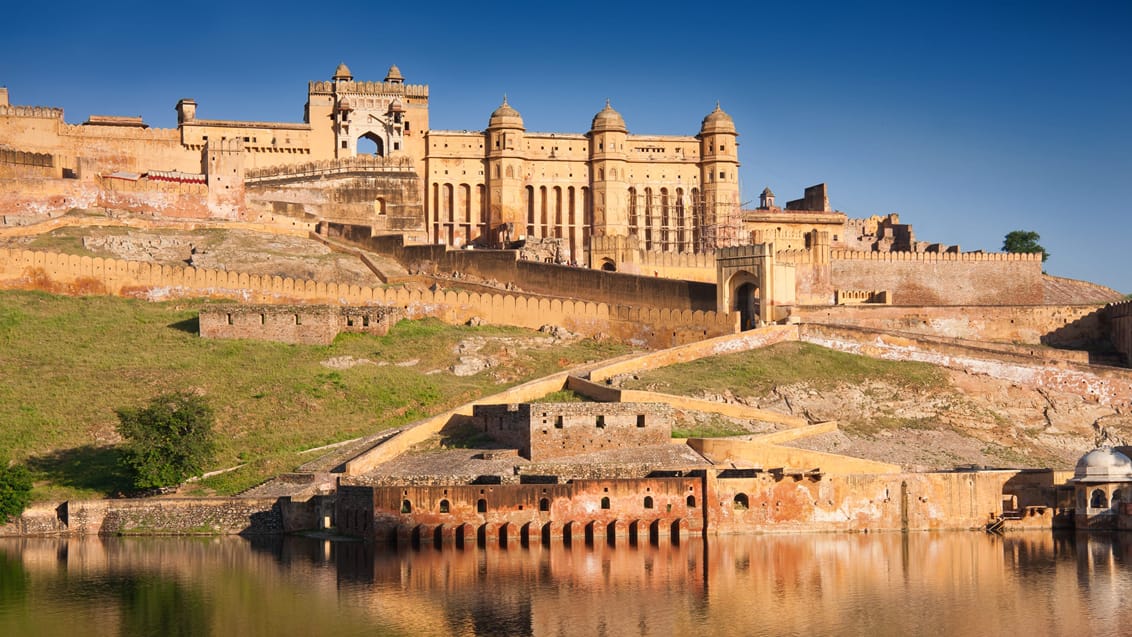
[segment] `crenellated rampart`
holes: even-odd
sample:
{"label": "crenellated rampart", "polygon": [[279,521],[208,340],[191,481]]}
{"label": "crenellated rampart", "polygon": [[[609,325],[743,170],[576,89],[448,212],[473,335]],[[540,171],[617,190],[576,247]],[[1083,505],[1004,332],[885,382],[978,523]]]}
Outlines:
{"label": "crenellated rampart", "polygon": [[[369,95],[388,95],[427,98],[429,94],[429,85],[406,84],[377,81],[348,81],[339,83],[337,93],[353,93]],[[329,81],[309,81],[308,90],[311,94],[330,94],[335,92],[335,82]]]}
{"label": "crenellated rampart", "polygon": [[1114,303],[1106,306],[1103,312],[1109,324],[1109,337],[1113,347],[1123,356],[1125,365],[1132,366],[1132,300],[1127,300],[1119,303]]}
{"label": "crenellated rampart", "polygon": [[63,116],[63,109],[51,107],[31,106],[0,105],[0,116],[37,118],[62,120]]}
{"label": "crenellated rampart", "polygon": [[323,177],[337,175],[347,175],[359,172],[369,173],[374,172],[415,172],[415,165],[409,156],[381,157],[362,155],[355,157],[308,162],[300,164],[272,166],[246,170],[245,183],[249,184],[280,179],[302,179]]}
{"label": "crenellated rampart", "polygon": [[266,304],[293,303],[323,303],[341,305],[386,305],[403,307],[407,318],[433,317],[452,324],[462,324],[476,317],[489,323],[535,329],[550,323],[587,336],[606,335],[642,345],[664,347],[733,332],[734,317],[709,312],[633,306],[506,293],[470,293],[462,291],[370,287],[272,276],[24,250],[0,249],[0,288],[39,289],[60,293],[83,294],[108,294],[159,300],[171,298],[211,297]]}

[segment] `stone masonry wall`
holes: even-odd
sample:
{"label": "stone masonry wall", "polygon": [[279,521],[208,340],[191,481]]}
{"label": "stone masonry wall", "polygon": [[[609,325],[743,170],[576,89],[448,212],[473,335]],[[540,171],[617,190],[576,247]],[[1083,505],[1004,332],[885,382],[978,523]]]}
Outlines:
{"label": "stone masonry wall", "polygon": [[375,288],[189,267],[172,267],[148,263],[22,250],[0,249],[0,288],[37,289],[59,293],[113,294],[155,300],[202,296],[271,304],[324,303],[344,305],[382,305],[403,307],[407,319],[434,317],[453,324],[463,324],[475,316],[489,323],[536,329],[550,323],[587,336],[601,334],[643,346],[665,347],[729,333],[734,331],[734,318],[729,314],[660,308],[645,303],[631,306],[514,294]]}
{"label": "stone masonry wall", "polygon": [[1043,287],[1040,256],[1011,254],[947,253],[876,253],[833,250],[830,257],[831,284],[836,289],[890,290],[893,305],[1037,305],[1043,302]]}
{"label": "stone masonry wall", "polygon": [[599,451],[633,448],[667,443],[671,435],[672,412],[668,406],[653,403],[524,403],[515,405],[475,405],[473,414],[486,433],[498,441],[516,447],[524,457],[536,461]]}
{"label": "stone masonry wall", "polygon": [[344,331],[384,335],[403,313],[398,309],[382,306],[345,307],[321,305],[263,305],[207,304],[200,309],[199,320],[200,335],[204,338],[239,338],[303,344],[330,344],[338,334]]}
{"label": "stone masonry wall", "polygon": [[1098,306],[1056,306],[1038,305],[1016,306],[897,306],[861,304],[850,306],[795,306],[790,314],[801,322],[841,325],[886,331],[913,333],[939,337],[1066,347],[1079,347],[1105,339],[1107,335],[1099,319]]}
{"label": "stone masonry wall", "polygon": [[1111,304],[1105,308],[1104,313],[1109,325],[1109,337],[1114,348],[1122,354],[1126,365],[1132,366],[1132,300]]}

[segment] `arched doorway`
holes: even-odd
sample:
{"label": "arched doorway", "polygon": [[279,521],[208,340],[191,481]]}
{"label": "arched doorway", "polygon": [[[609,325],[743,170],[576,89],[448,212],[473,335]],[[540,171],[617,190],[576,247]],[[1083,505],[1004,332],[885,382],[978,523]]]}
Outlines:
{"label": "arched doorway", "polygon": [[375,133],[371,132],[365,134],[358,138],[356,152],[357,155],[362,155],[385,156],[384,141],[380,136]]}
{"label": "arched doorway", "polygon": [[761,293],[758,278],[749,272],[744,270],[735,274],[728,283],[728,288],[730,292],[730,301],[727,309],[732,312],[738,312],[740,316],[740,330],[746,330],[756,328],[761,318],[760,297]]}
{"label": "arched doorway", "polygon": [[611,272],[616,272],[616,266],[615,262],[610,259],[602,259],[601,270]]}

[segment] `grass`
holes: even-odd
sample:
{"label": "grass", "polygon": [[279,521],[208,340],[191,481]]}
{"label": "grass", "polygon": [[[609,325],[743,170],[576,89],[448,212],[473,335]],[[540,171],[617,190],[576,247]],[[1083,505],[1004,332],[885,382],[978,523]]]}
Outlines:
{"label": "grass", "polygon": [[583,402],[593,402],[588,398],[580,394],[568,389],[565,389],[553,392],[532,401],[534,403],[560,403]]}
{"label": "grass", "polygon": [[[156,303],[109,297],[65,297],[33,292],[0,292],[0,448],[16,461],[26,461],[36,476],[36,500],[102,496],[130,490],[125,477],[117,468],[115,407],[142,405],[161,392],[190,389],[204,395],[216,411],[220,450],[209,471],[247,463],[246,467],[202,481],[195,489],[222,494],[237,492],[310,459],[298,455],[302,450],[369,434],[406,423],[518,383],[585,362],[617,356],[628,351],[623,345],[588,340],[552,348],[516,348],[504,366],[508,375],[501,383],[488,372],[460,378],[447,371],[456,359],[454,345],[468,336],[510,338],[538,335],[534,332],[512,328],[447,326],[437,321],[401,321],[384,337],[345,333],[329,346],[310,346],[237,340],[205,340],[196,335],[196,317],[200,301]],[[335,371],[319,364],[335,356],[350,356],[375,362]],[[411,367],[395,364],[417,360]]]}
{"label": "grass", "polygon": [[693,396],[703,391],[720,392],[729,391],[737,396],[768,395],[777,386],[803,383],[818,390],[831,388],[845,384],[858,384],[871,380],[881,380],[909,390],[919,390],[946,384],[946,376],[942,370],[926,363],[887,361],[844,353],[806,343],[788,342],[757,350],[708,358],[641,373],[638,380],[626,381],[624,386],[629,389],[655,388],[659,391],[681,395]]}
{"label": "grass", "polygon": [[726,418],[713,414],[705,422],[697,422],[690,427],[672,427],[671,438],[710,438],[738,436],[752,434],[750,430]]}

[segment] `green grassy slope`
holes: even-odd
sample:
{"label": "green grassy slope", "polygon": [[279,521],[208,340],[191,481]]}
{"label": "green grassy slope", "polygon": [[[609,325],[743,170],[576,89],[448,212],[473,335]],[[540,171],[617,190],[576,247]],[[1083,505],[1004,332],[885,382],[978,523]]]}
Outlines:
{"label": "green grassy slope", "polygon": [[[452,327],[433,321],[402,321],[386,336],[342,335],[329,347],[198,338],[196,315],[201,302],[150,303],[107,297],[64,297],[38,293],[0,292],[0,456],[27,462],[37,475],[37,499],[96,496],[126,490],[128,483],[117,468],[115,407],[142,404],[161,392],[181,389],[202,392],[216,410],[220,450],[212,469],[247,463],[246,468],[205,481],[205,489],[231,494],[312,458],[298,456],[299,451],[397,426],[482,395],[582,362],[620,355],[627,350],[619,345],[587,341],[544,349],[524,347],[509,339],[533,336],[533,331],[494,327]],[[481,354],[495,354],[504,364],[475,376],[457,377],[447,370],[458,358],[453,346],[468,336],[489,339]],[[343,355],[374,362],[345,369],[329,369],[319,363]]]}

